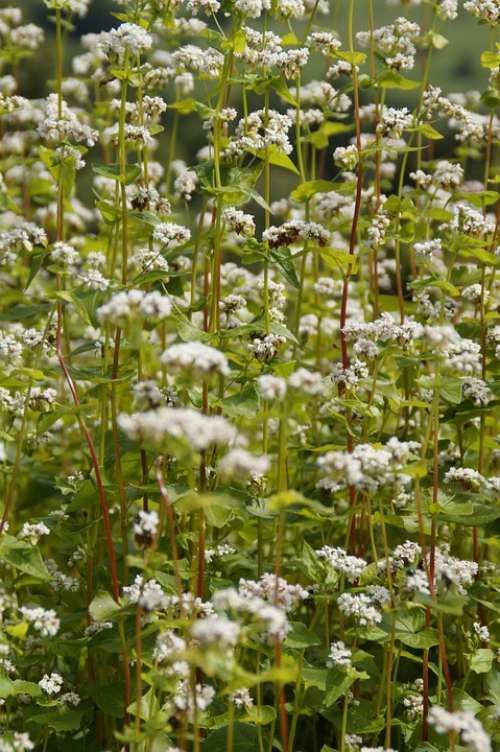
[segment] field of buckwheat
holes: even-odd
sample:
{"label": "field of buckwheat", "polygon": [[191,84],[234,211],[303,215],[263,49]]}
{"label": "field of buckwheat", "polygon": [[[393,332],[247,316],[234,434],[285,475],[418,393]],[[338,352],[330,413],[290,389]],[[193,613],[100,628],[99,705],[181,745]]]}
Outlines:
{"label": "field of buckwheat", "polygon": [[[499,175],[495,151],[500,139],[500,0],[343,0],[343,21],[337,25],[328,0],[118,0],[106,31],[82,35],[79,54],[67,54],[75,23],[88,12],[90,0],[39,0],[53,35],[27,21],[21,3],[0,8],[0,752],[493,752],[500,749],[500,450],[496,423],[500,393]],[[432,84],[449,27],[466,20],[479,26],[482,91],[449,93]],[[51,57],[55,63],[46,98],[26,99],[21,86],[23,65]],[[187,128],[200,143],[185,160]]]}

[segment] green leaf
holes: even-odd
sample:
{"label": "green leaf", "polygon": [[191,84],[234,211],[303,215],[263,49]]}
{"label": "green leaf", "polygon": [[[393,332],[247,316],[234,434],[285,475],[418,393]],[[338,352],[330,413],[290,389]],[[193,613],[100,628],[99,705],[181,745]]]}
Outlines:
{"label": "green leaf", "polygon": [[26,574],[40,580],[49,581],[51,577],[43,561],[38,548],[26,542],[18,540],[8,535],[3,535],[0,541],[0,561],[13,567]]}
{"label": "green leaf", "polygon": [[270,327],[271,333],[283,336],[288,340],[298,344],[297,338],[294,335],[285,325],[280,323],[276,321],[272,321]]}
{"label": "green leaf", "polygon": [[245,716],[241,717],[243,722],[249,721],[258,725],[265,725],[273,722],[276,717],[276,709],[272,706],[262,705],[260,706],[250,706],[246,708]]}
{"label": "green leaf", "polygon": [[176,321],[176,329],[177,333],[183,341],[189,342],[190,341],[199,341],[206,342],[210,339],[207,333],[193,325],[182,313],[178,313],[175,317]]}
{"label": "green leaf", "polygon": [[244,30],[240,28],[236,32],[236,33],[232,36],[223,40],[221,44],[221,48],[226,51],[232,50],[237,53],[240,53],[244,51],[246,47],[246,38]]}
{"label": "green leaf", "polygon": [[30,272],[26,283],[25,290],[27,290],[34,279],[40,270],[42,266],[45,255],[45,251],[37,251],[31,254],[30,265]]}
{"label": "green leaf", "polygon": [[412,90],[418,88],[422,82],[408,79],[393,69],[383,70],[377,80],[378,87],[386,89],[393,89]]}
{"label": "green leaf", "polygon": [[326,247],[324,247],[319,249],[319,253],[325,262],[330,268],[339,271],[346,272],[349,270],[355,274],[358,263],[357,257],[344,250]]}
{"label": "green leaf", "polygon": [[454,377],[448,377],[440,385],[439,391],[440,397],[453,404],[460,404],[462,400],[462,380]]}
{"label": "green leaf", "polygon": [[269,254],[271,260],[278,266],[280,271],[288,282],[294,287],[298,289],[300,285],[289,248],[283,247],[282,248],[272,249]]}
{"label": "green leaf", "polygon": [[437,630],[429,628],[426,628],[421,631],[413,634],[408,632],[396,632],[395,635],[396,639],[409,647],[421,649],[433,647],[435,645],[439,644]]}
{"label": "green leaf", "polygon": [[328,673],[327,669],[318,668],[310,666],[305,666],[302,671],[302,680],[306,687],[315,687],[325,692]]}
{"label": "green leaf", "polygon": [[351,52],[347,51],[336,51],[335,56],[350,63],[352,65],[362,65],[366,61],[367,57],[366,53],[358,51]]}
{"label": "green leaf", "polygon": [[290,91],[284,79],[280,77],[276,77],[271,80],[270,84],[272,87],[281,98],[282,99],[293,107],[297,107],[297,101]]}
{"label": "green leaf", "polygon": [[94,621],[99,622],[108,621],[119,610],[119,606],[109,593],[105,591],[98,591],[89,606],[89,613]]}
{"label": "green leaf", "polygon": [[467,601],[467,597],[449,591],[444,593],[440,594],[439,599],[433,600],[431,596],[420,594],[415,596],[414,600],[429,605],[432,609],[443,613],[455,615],[461,615],[463,612],[463,608]]}
{"label": "green leaf", "polygon": [[441,34],[434,32],[432,35],[432,44],[434,48],[439,50],[442,49],[449,44],[449,40]]}
{"label": "green leaf", "polygon": [[414,130],[419,133],[420,133],[428,139],[433,140],[439,140],[443,138],[443,135],[436,130],[433,126],[428,123],[424,123],[420,125]]}
{"label": "green leaf", "polygon": [[295,165],[288,155],[283,152],[275,145],[271,145],[265,150],[258,150],[256,151],[250,150],[250,153],[252,153],[260,159],[265,161],[266,157],[271,165],[277,166],[299,175],[299,172]]}
{"label": "green leaf", "polygon": [[254,386],[250,385],[237,394],[229,396],[222,401],[224,412],[228,417],[237,418],[245,417],[250,418],[254,417],[258,408],[258,400],[256,391]]}
{"label": "green leaf", "polygon": [[295,201],[301,203],[305,202],[318,192],[323,192],[327,193],[334,190],[333,183],[327,180],[312,180],[301,183],[292,193],[291,198]]}
{"label": "green leaf", "polygon": [[22,304],[14,305],[7,310],[0,313],[0,321],[17,321],[29,319],[38,316],[43,315],[49,311],[51,307],[49,303],[26,305]]}
{"label": "green leaf", "polygon": [[[233,752],[254,752],[258,747],[258,736],[256,727],[249,724],[238,721],[233,724]],[[203,744],[203,752],[220,752],[227,749],[228,746],[227,742],[228,732],[227,726],[216,730],[209,734]]]}
{"label": "green leaf", "polygon": [[301,562],[309,578],[314,582],[320,582],[320,578],[324,577],[324,569],[317,557],[313,548],[304,540],[301,559]]}
{"label": "green leaf", "polygon": [[21,680],[17,680],[13,681],[4,675],[5,676],[0,676],[0,698],[4,699],[10,696],[13,696],[21,694],[29,695],[31,697],[38,697],[42,695],[42,691],[38,684],[32,682]]}
{"label": "green leaf", "polygon": [[29,716],[29,722],[47,726],[57,731],[71,731],[79,729],[84,714],[84,710],[74,710],[63,706],[57,709],[51,711]]}
{"label": "green leaf", "polygon": [[137,164],[130,164],[126,166],[125,174],[122,176],[120,165],[118,164],[93,164],[92,167],[94,172],[111,180],[120,182],[121,184],[128,185],[136,181],[141,173],[141,166]]}
{"label": "green leaf", "polygon": [[488,51],[484,51],[481,55],[480,59],[482,67],[490,69],[497,69],[500,65],[500,53],[496,52]]}
{"label": "green leaf", "polygon": [[96,685],[91,688],[91,695],[96,704],[106,715],[118,718],[123,718],[125,708],[124,699],[124,692],[122,683],[112,683],[114,684]]}
{"label": "green leaf", "polygon": [[39,685],[33,682],[16,679],[13,683],[13,690],[12,694],[17,694],[28,695],[31,697],[39,697],[42,695],[42,691]]}
{"label": "green leaf", "polygon": [[177,111],[181,114],[185,115],[189,114],[197,109],[197,104],[195,99],[189,98],[179,100],[172,104],[168,105],[168,109],[173,109]]}
{"label": "green leaf", "polygon": [[300,40],[294,32],[289,32],[281,37],[281,44],[287,46],[293,46],[298,45],[302,42]]}
{"label": "green leaf", "polygon": [[460,192],[460,197],[480,208],[484,206],[491,206],[497,203],[500,197],[500,195],[497,191],[491,190],[486,191],[470,192]]}
{"label": "green leaf", "polygon": [[475,674],[490,673],[495,655],[490,648],[480,648],[473,653],[470,660],[470,668]]}
{"label": "green leaf", "polygon": [[286,636],[285,643],[287,647],[292,648],[300,649],[321,644],[321,639],[305,625],[301,622],[291,622],[290,625],[291,629]]}
{"label": "green leaf", "polygon": [[348,673],[342,672],[337,669],[332,670],[334,671],[328,672],[327,683],[327,691],[324,700],[324,706],[328,708],[335,704],[339,698],[345,695],[356,679],[356,672]]}
{"label": "green leaf", "polygon": [[348,132],[352,130],[353,126],[347,123],[345,123],[326,121],[316,130],[303,138],[304,142],[312,143],[318,150],[326,148],[328,146],[330,137],[339,134]]}

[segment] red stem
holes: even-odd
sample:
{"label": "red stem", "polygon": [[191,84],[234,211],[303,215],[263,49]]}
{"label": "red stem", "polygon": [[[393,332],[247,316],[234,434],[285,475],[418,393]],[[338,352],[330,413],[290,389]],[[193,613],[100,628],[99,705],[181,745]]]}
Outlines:
{"label": "red stem", "polygon": [[168,491],[165,484],[160,464],[158,462],[156,473],[157,481],[160,491],[162,501],[166,511],[170,539],[172,559],[173,560],[176,583],[179,597],[180,599],[183,593],[182,580],[180,574],[178,550],[177,545],[175,519],[172,506],[168,495]]}
{"label": "red stem", "polygon": [[[107,501],[102,476],[94,443],[88,428],[82,416],[78,414],[78,420],[88,448],[95,475],[99,502],[103,519],[108,556],[111,572],[113,597],[115,601],[119,602],[119,584],[116,560],[112,536],[112,530]],[[81,404],[76,387],[66,364],[62,348],[62,303],[57,303],[56,351],[59,362],[76,407],[80,408]]]}

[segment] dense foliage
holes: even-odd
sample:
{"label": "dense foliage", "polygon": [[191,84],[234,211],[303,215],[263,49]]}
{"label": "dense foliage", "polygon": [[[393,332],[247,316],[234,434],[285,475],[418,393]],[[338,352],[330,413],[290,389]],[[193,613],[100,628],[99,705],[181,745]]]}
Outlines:
{"label": "dense foliage", "polygon": [[[85,15],[90,0],[43,0],[54,27],[55,69],[49,97],[30,101],[17,86],[26,58],[47,55],[43,30],[24,21],[20,7],[0,7],[0,405],[1,514],[0,529],[0,752],[130,750],[134,752],[430,752],[442,750],[489,752],[500,745],[500,486],[497,430],[500,344],[498,254],[500,207],[494,151],[499,139],[500,0],[392,0],[394,21],[379,27],[376,0],[346,0],[348,29],[331,29],[328,0],[119,0],[112,30],[82,37],[83,52],[69,61],[64,48],[75,17]],[[431,83],[450,24],[458,24],[470,13],[483,32],[483,92],[445,93]],[[177,157],[185,123],[195,121],[207,144],[186,163]],[[366,27],[354,29],[354,12],[363,6]]]}

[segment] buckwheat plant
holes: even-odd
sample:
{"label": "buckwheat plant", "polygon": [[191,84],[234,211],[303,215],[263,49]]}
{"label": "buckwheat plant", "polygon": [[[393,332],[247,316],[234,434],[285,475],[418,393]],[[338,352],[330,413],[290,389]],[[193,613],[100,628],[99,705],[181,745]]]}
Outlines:
{"label": "buckwheat plant", "polygon": [[[500,0],[117,0],[108,30],[81,36],[79,53],[70,57],[67,42],[75,21],[89,11],[90,0],[35,0],[47,16],[47,32],[26,20],[22,3],[0,8],[0,465],[0,752],[274,752],[435,752],[500,749],[500,495],[498,427],[500,384],[498,116],[500,71]],[[448,28],[476,28],[482,72],[480,91],[447,92],[432,83]],[[19,68],[48,54],[56,61],[45,98],[26,99]]]}

